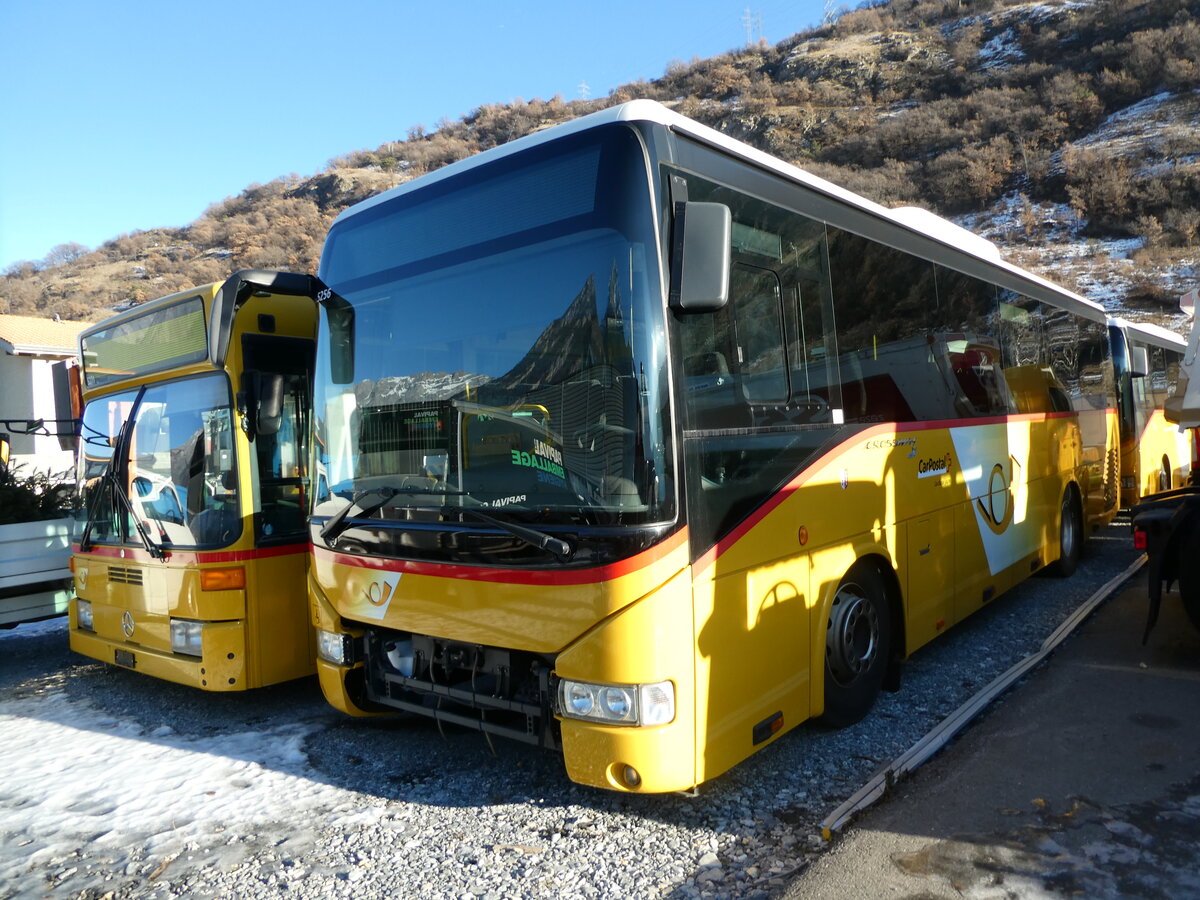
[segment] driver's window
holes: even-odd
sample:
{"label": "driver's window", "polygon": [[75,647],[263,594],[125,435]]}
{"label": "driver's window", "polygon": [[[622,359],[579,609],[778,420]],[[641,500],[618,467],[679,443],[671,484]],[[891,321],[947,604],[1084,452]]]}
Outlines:
{"label": "driver's window", "polygon": [[227,383],[220,375],[161,384],[147,391],[138,412],[129,446],[127,490],[133,511],[154,541],[177,546],[209,546],[230,544],[240,533],[239,493],[235,475],[233,437]]}

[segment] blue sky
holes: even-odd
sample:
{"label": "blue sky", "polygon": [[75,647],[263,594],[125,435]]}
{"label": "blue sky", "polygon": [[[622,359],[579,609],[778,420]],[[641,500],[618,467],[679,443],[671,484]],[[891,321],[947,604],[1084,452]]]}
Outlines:
{"label": "blue sky", "polygon": [[318,173],[331,158],[404,138],[410,127],[456,119],[482,104],[560,95],[565,99],[603,96],[624,82],[661,77],[669,61],[708,57],[745,44],[749,11],[750,37],[774,43],[821,22],[826,0],[692,0],[661,3],[627,0],[582,4],[574,2],[353,0],[319,3],[308,0],[210,0],[204,3],[73,0],[0,0],[0,122],[0,270],[19,260],[39,260],[57,244],[76,242],[91,248],[132,230],[187,225],[213,203],[280,176]]}

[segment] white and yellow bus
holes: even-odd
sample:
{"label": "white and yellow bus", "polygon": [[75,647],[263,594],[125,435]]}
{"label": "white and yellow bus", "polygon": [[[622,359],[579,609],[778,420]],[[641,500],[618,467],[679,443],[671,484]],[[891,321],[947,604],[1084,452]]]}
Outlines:
{"label": "white and yellow bus", "polygon": [[625,792],[683,791],[713,778],[810,717],[844,725],[865,715],[906,656],[1035,571],[1072,572],[1087,533],[1117,512],[1117,405],[1104,310],[1088,300],[1005,262],[992,245],[920,210],[888,210],[648,101],[635,101],[540,133],[442,169],[344,211],[324,247],[314,416],[327,488],[315,498],[309,590],[318,633],[318,674],[328,700],[351,715],[399,709],[560,751],[574,781]]}
{"label": "white and yellow bus", "polygon": [[1166,329],[1151,323],[1134,323],[1115,317],[1109,323],[1117,382],[1120,416],[1121,506],[1132,507],[1148,496],[1189,484],[1195,451],[1196,429],[1181,429],[1163,416],[1164,402],[1176,393],[1180,366],[1186,350],[1185,340]]}
{"label": "white and yellow bus", "polygon": [[78,653],[152,676],[212,691],[244,690],[313,673],[315,650],[306,595],[309,436],[316,315],[309,276],[250,270],[226,280],[158,299],[113,317],[83,332],[79,340],[85,403],[78,475],[83,495],[79,538],[71,561],[77,598],[70,607],[70,646]]}

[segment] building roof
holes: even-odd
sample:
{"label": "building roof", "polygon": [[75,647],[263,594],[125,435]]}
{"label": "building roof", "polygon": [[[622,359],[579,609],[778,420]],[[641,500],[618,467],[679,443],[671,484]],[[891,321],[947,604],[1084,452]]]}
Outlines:
{"label": "building roof", "polygon": [[47,355],[59,357],[73,356],[77,353],[79,333],[93,323],[74,321],[57,321],[47,318],[0,314],[0,348],[11,355]]}

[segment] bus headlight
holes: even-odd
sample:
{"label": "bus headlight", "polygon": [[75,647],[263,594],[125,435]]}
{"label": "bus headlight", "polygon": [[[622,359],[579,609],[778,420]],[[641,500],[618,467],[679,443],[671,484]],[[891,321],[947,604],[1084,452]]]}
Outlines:
{"label": "bus headlight", "polygon": [[82,599],[76,599],[76,610],[77,624],[80,629],[90,631],[94,631],[94,624],[92,606],[90,601]]}
{"label": "bus headlight", "polygon": [[202,623],[193,621],[170,619],[171,650],[175,653],[198,657],[202,657]]}
{"label": "bus headlight", "polygon": [[675,713],[674,683],[670,681],[632,685],[597,684],[564,679],[559,682],[558,697],[558,713],[564,717],[613,724],[641,726],[662,725],[673,721]]}
{"label": "bus headlight", "polygon": [[349,634],[329,632],[317,629],[317,652],[319,658],[331,663],[344,666],[352,665],[354,660],[353,639]]}

